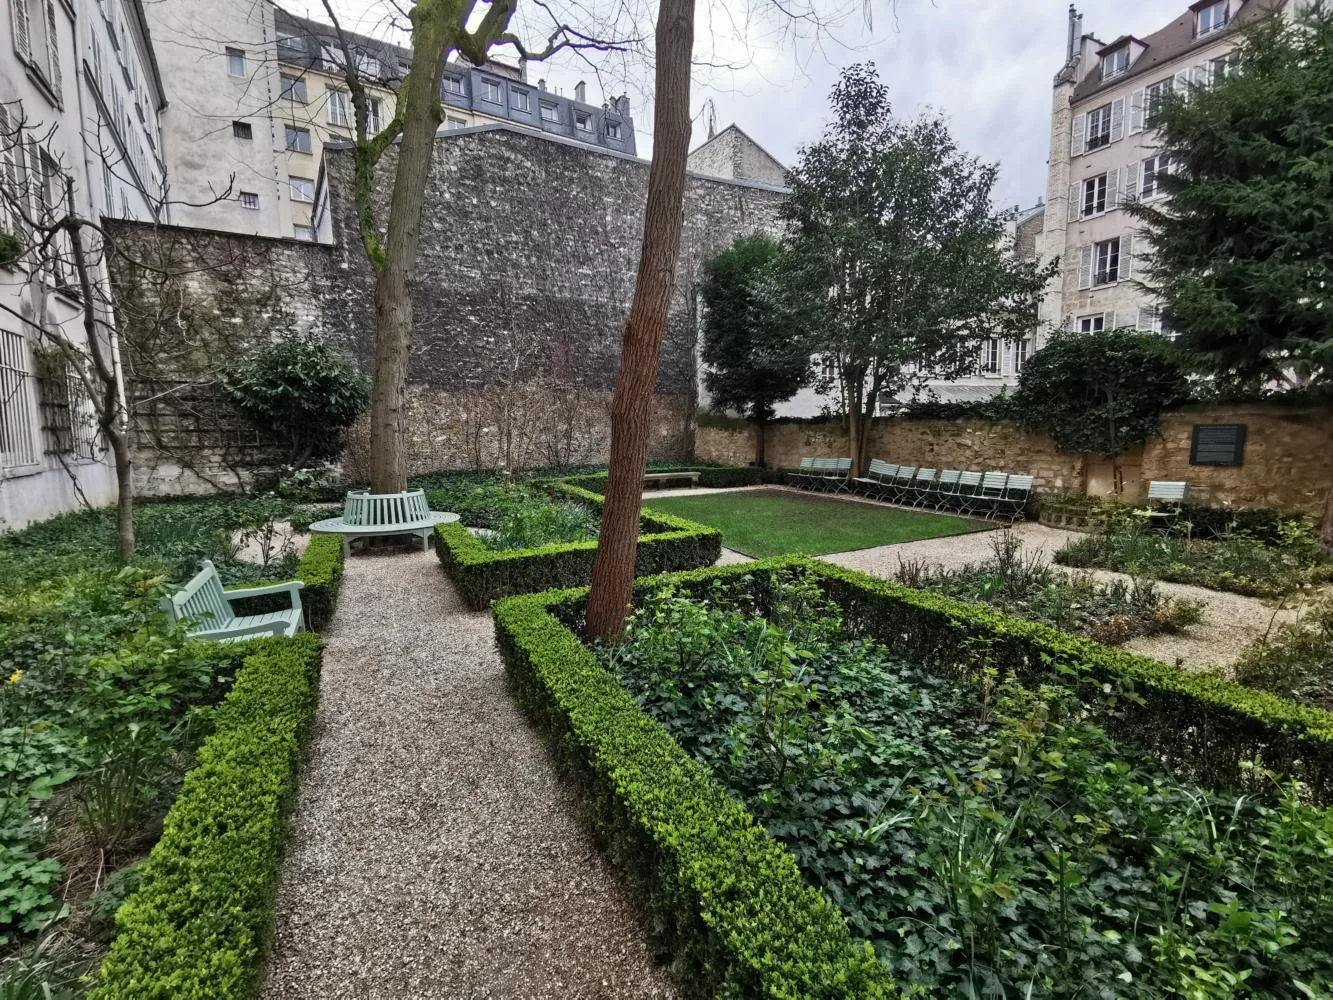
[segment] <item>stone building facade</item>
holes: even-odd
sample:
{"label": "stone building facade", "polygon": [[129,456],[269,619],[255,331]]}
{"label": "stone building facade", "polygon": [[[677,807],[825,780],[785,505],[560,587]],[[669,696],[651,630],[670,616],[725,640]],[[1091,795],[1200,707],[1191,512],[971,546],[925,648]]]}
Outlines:
{"label": "stone building facade", "polygon": [[732,124],[708,138],[688,156],[687,165],[690,171],[707,176],[735,180],[753,181],[783,188],[786,182],[786,167],[736,125]]}
{"label": "stone building facade", "polygon": [[[410,472],[455,468],[525,467],[605,460],[609,436],[609,403],[641,247],[648,162],[506,124],[440,133],[432,165],[413,295],[415,327],[409,376],[408,428]],[[353,221],[351,151],[330,146],[325,152],[333,246],[171,227],[120,227],[118,237],[156,265],[139,272],[125,267],[116,275],[123,317],[134,341],[131,387],[141,428],[138,459],[143,489],[151,493],[205,492],[252,482],[278,461],[270,441],[229,416],[211,386],[228,362],[256,343],[286,331],[310,331],[344,345],[369,366],[373,353],[373,277]],[[703,261],[742,234],[773,228],[782,193],[764,184],[689,176],[681,253],[658,376],[652,455],[682,461],[694,454],[696,287]],[[344,467],[352,479],[364,472],[367,442],[358,429]],[[379,171],[377,210],[384,217],[392,178],[392,150]]]}

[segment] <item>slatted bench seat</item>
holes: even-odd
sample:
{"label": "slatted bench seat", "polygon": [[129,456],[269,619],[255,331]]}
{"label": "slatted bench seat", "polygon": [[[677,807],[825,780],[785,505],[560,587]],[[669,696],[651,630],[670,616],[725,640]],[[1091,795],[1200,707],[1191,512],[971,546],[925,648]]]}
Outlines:
{"label": "slatted bench seat", "polygon": [[697,487],[701,472],[695,471],[662,471],[660,472],[646,472],[644,476],[645,486],[654,485],[659,488],[663,487],[669,482],[675,481],[688,480],[690,488]]}
{"label": "slatted bench seat", "polygon": [[858,492],[876,499],[883,499],[888,496],[891,488],[892,482],[898,471],[899,466],[877,459],[872,459],[865,477],[855,477],[852,482],[853,488]]}
{"label": "slatted bench seat", "polygon": [[1147,498],[1149,506],[1143,513],[1151,523],[1167,525],[1179,515],[1179,506],[1186,500],[1187,483],[1183,481],[1150,481]]}
{"label": "slatted bench seat", "polygon": [[970,516],[1008,518],[1011,522],[1025,516],[1033,491],[1034,476],[996,472],[984,473],[947,469],[937,472],[936,468],[899,465],[876,459],[871,462],[866,476],[852,479],[854,489],[872,498],[921,509],[948,510]]}
{"label": "slatted bench seat", "polygon": [[435,525],[459,521],[458,514],[431,511],[422,489],[393,494],[371,494],[366,491],[350,491],[345,498],[343,517],[320,520],[310,526],[311,532],[342,535],[344,555],[350,556],[350,543],[354,538],[417,535],[422,541],[423,550],[429,547]]}
{"label": "slatted bench seat", "polygon": [[850,458],[802,458],[798,470],[788,473],[787,482],[794,486],[843,492],[851,490],[849,479],[852,464]]}
{"label": "slatted bench seat", "polygon": [[[176,593],[162,599],[161,606],[172,623],[186,622],[189,635],[206,640],[233,642],[266,635],[290,636],[305,630],[300,592],[304,585],[301,581],[290,581],[264,586],[225,590],[215,566],[210,560],[203,560],[201,571]],[[253,615],[235,615],[231,601],[270,595],[288,592],[291,604],[289,609]]]}

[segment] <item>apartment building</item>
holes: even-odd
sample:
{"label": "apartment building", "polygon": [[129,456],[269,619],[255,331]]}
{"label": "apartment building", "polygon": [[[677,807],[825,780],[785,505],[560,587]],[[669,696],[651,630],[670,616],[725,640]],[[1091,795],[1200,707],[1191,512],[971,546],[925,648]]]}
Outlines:
{"label": "apartment building", "polygon": [[85,346],[84,313],[107,300],[99,250],[91,235],[86,242],[98,303],[84,302],[64,235],[46,243],[34,231],[71,211],[84,218],[164,219],[159,117],[165,100],[140,0],[11,0],[0,61],[0,227],[6,242],[0,258],[0,530],[14,528],[86,502],[99,505],[115,499],[115,481],[84,385],[52,349],[57,335],[77,346]]}
{"label": "apartment building", "polygon": [[1161,303],[1144,281],[1144,262],[1152,249],[1125,208],[1132,201],[1163,198],[1162,180],[1171,170],[1169,158],[1160,151],[1153,126],[1153,114],[1167,95],[1209,85],[1232,71],[1237,34],[1244,26],[1285,6],[1278,0],[1199,0],[1162,28],[1142,38],[1124,34],[1107,43],[1083,31],[1082,18],[1071,5],[1066,63],[1055,77],[1045,219],[1040,250],[1045,261],[1059,256],[1063,264],[1040,311],[1041,325],[1087,333],[1123,326],[1164,334]]}

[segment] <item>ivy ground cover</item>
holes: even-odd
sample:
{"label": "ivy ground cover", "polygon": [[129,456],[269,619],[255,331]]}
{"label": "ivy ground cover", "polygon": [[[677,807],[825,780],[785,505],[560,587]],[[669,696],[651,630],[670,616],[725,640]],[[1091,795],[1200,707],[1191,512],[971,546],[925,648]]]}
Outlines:
{"label": "ivy ground cover", "polygon": [[806,496],[778,490],[759,490],[709,495],[645,498],[645,510],[667,513],[721,529],[724,547],[756,558],[789,553],[819,555],[982,530],[988,525],[961,517],[939,515],[824,497]]}
{"label": "ivy ground cover", "polygon": [[[1172,776],[1148,753],[1097,726],[1079,684],[1021,683],[980,654],[972,671],[955,676],[855,633],[809,569],[778,577],[763,570],[695,575],[692,584],[658,583],[641,601],[622,644],[598,651],[601,661],[643,708],[793,855],[804,877],[836,904],[854,932],[868,940],[896,982],[948,996],[1166,997],[1324,997],[1333,977],[1329,928],[1333,906],[1333,813],[1308,803],[1305,789],[1255,765],[1245,769],[1244,792],[1212,790]],[[1117,711],[1139,712],[1142,697],[1131,695]]]}

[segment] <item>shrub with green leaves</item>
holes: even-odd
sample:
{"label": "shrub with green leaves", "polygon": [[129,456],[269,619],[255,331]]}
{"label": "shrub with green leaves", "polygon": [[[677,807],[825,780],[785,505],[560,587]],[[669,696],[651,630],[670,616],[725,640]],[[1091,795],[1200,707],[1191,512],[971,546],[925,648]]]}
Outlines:
{"label": "shrub with green leaves", "polygon": [[1326,596],[1310,606],[1296,622],[1280,624],[1273,633],[1257,640],[1246,649],[1234,667],[1236,678],[1242,684],[1328,710],[1333,710],[1333,598]]}
{"label": "shrub with green leaves", "polygon": [[286,444],[289,464],[301,468],[313,460],[334,458],[342,451],[345,432],[370,403],[371,380],[351,355],[315,335],[292,334],[258,346],[226,370],[223,387],[230,401],[262,431],[276,436]]}

